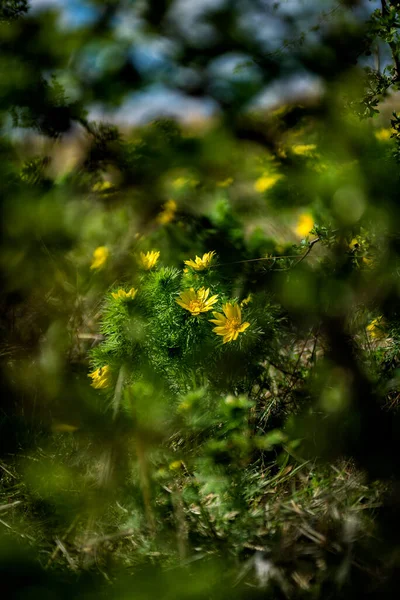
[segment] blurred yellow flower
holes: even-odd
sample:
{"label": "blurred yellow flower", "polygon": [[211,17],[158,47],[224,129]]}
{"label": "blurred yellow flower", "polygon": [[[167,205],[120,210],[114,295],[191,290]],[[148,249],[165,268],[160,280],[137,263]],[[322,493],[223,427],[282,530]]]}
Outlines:
{"label": "blurred yellow flower", "polygon": [[314,220],[310,213],[302,213],[299,217],[298,221],[295,227],[295,231],[299,236],[303,238],[308,235],[314,226]]}
{"label": "blurred yellow flower", "polygon": [[249,294],[247,297],[242,300],[240,304],[242,307],[247,305],[253,301],[252,294]]}
{"label": "blurred yellow flower", "polygon": [[204,312],[210,311],[212,307],[218,300],[218,295],[214,295],[208,298],[210,290],[203,287],[196,291],[192,288],[191,288],[180,293],[179,297],[176,301],[183,309],[190,311],[191,315],[197,316]]}
{"label": "blurred yellow flower", "polygon": [[381,128],[376,131],[375,132],[375,138],[379,141],[389,141],[393,132],[391,128]]}
{"label": "blurred yellow flower", "polygon": [[314,162],[312,166],[313,170],[317,172],[318,173],[322,173],[329,169],[329,164],[325,162]]}
{"label": "blurred yellow flower", "polygon": [[254,188],[257,192],[262,193],[272,188],[277,182],[283,178],[283,175],[279,174],[273,174],[269,175],[265,174],[256,180],[254,184]]}
{"label": "blurred yellow flower", "polygon": [[183,467],[183,463],[181,460],[177,460],[170,463],[169,468],[171,470],[177,470]]}
{"label": "blurred yellow flower", "polygon": [[229,187],[233,182],[234,181],[232,177],[228,177],[227,179],[217,182],[216,185],[219,187],[226,188],[224,187]]}
{"label": "blurred yellow flower", "polygon": [[112,297],[117,300],[119,299],[124,300],[130,299],[134,299],[136,295],[138,290],[134,288],[132,288],[127,292],[120,288],[117,292],[112,292]]}
{"label": "blurred yellow flower", "polygon": [[382,316],[372,320],[366,328],[366,329],[368,333],[372,339],[381,339],[385,336],[383,329],[384,321]]}
{"label": "blurred yellow flower", "polygon": [[239,333],[244,332],[251,324],[247,322],[242,323],[241,309],[238,304],[225,303],[222,308],[224,314],[213,312],[214,319],[209,321],[217,326],[212,330],[218,335],[223,336],[223,343],[231,342],[238,338]]}
{"label": "blurred yellow flower", "polygon": [[182,177],[177,177],[172,183],[173,188],[177,190],[181,189],[183,187],[189,182],[188,178]]}
{"label": "blurred yellow flower", "polygon": [[183,263],[197,271],[204,270],[210,266],[215,255],[215,251],[210,251],[212,252],[205,253],[202,258],[196,255],[195,260],[187,260]]}
{"label": "blurred yellow flower", "polygon": [[160,251],[150,251],[145,254],[142,252],[140,252],[140,256],[139,260],[140,264],[145,270],[149,270],[153,268],[156,264],[158,260],[160,255]]}
{"label": "blurred yellow flower", "polygon": [[109,251],[107,247],[105,246],[99,246],[94,250],[92,264],[91,263],[90,269],[98,269],[102,268],[107,260],[109,255]]}
{"label": "blurred yellow flower", "polygon": [[157,222],[162,225],[170,223],[175,217],[177,209],[177,204],[174,200],[170,199],[164,204],[163,209],[159,214],[157,218]]}
{"label": "blurred yellow flower", "polygon": [[103,181],[95,183],[92,187],[92,191],[97,192],[103,192],[109,190],[110,190],[114,187],[112,183],[109,181]]}
{"label": "blurred yellow flower", "polygon": [[91,386],[97,389],[103,389],[109,387],[111,380],[111,376],[110,367],[107,365],[97,369],[88,375],[92,380]]}
{"label": "blurred yellow flower", "polygon": [[375,267],[376,266],[376,262],[373,258],[365,257],[365,255],[362,259],[362,261],[366,267],[371,268]]}
{"label": "blurred yellow flower", "polygon": [[350,249],[356,249],[360,244],[360,242],[358,238],[356,237],[357,238],[353,238],[350,243],[349,246]]}
{"label": "blurred yellow flower", "polygon": [[316,145],[314,144],[297,144],[299,145],[294,145],[292,148],[293,152],[297,155],[304,156],[310,156],[314,155],[316,149]]}

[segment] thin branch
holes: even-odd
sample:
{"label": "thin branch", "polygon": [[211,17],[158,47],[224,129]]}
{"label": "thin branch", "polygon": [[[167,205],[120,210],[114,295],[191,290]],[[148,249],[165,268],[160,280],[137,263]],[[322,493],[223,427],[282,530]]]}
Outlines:
{"label": "thin branch", "polygon": [[287,271],[301,263],[310,253],[315,244],[321,240],[321,238],[319,237],[309,242],[307,250],[300,258],[288,267],[283,268],[279,269],[274,269],[274,271]]}
{"label": "thin branch", "polygon": [[57,547],[65,557],[72,570],[76,571],[77,567],[75,563],[69,554],[63,543],[62,543],[60,539],[56,538],[56,543]]}
{"label": "thin branch", "polygon": [[19,500],[12,503],[1,505],[0,506],[0,512],[3,512],[15,507],[22,503],[22,501],[19,501]]}
{"label": "thin branch", "polygon": [[117,533],[103,536],[89,540],[84,544],[82,545],[81,549],[85,551],[91,550],[94,547],[106,542],[112,542],[112,541],[126,537],[134,536],[134,531],[132,528],[128,528]]}
{"label": "thin branch", "polygon": [[0,468],[2,469],[9,475],[13,478],[16,479],[16,476],[12,473],[0,462]]}

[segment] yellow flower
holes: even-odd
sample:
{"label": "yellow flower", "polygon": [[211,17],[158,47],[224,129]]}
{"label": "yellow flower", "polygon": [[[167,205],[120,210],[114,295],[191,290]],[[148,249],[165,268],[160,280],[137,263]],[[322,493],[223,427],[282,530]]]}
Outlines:
{"label": "yellow flower", "polygon": [[227,179],[217,182],[216,186],[217,185],[219,187],[226,188],[224,187],[229,187],[233,182],[234,181],[232,177],[228,177]]}
{"label": "yellow flower", "polygon": [[382,328],[384,324],[384,321],[382,317],[378,317],[378,318],[373,319],[366,328],[368,333],[372,339],[382,339],[385,335]]}
{"label": "yellow flower", "polygon": [[247,322],[242,323],[241,308],[236,304],[226,303],[222,308],[224,314],[213,312],[214,319],[209,321],[217,326],[212,330],[218,335],[223,336],[223,343],[231,342],[238,338],[239,333],[244,332],[251,324]]}
{"label": "yellow flower", "polygon": [[275,174],[269,175],[265,174],[257,179],[254,184],[254,189],[258,192],[262,193],[272,188],[283,176],[280,174]]}
{"label": "yellow flower", "polygon": [[156,264],[158,260],[160,255],[160,251],[150,251],[145,254],[142,252],[140,252],[140,263],[142,267],[146,270],[149,270],[153,268]]}
{"label": "yellow flower", "polygon": [[316,148],[316,144],[297,144],[299,145],[294,145],[292,148],[293,152],[297,155],[304,156],[311,156],[313,155]]}
{"label": "yellow flower", "polygon": [[91,263],[90,269],[98,269],[102,268],[107,260],[109,255],[109,251],[107,247],[105,246],[99,246],[94,250],[92,264]]}
{"label": "yellow flower", "polygon": [[363,264],[368,268],[373,268],[376,266],[376,262],[373,258],[365,257],[365,255],[362,259]]}
{"label": "yellow flower", "polygon": [[295,231],[300,237],[304,238],[311,230],[314,226],[314,221],[312,216],[308,213],[302,213],[299,217],[298,221],[295,228]]}
{"label": "yellow flower", "polygon": [[110,368],[107,364],[106,366],[100,368],[87,375],[93,379],[91,386],[97,389],[103,389],[109,387],[111,380],[111,375]]}
{"label": "yellow flower", "polygon": [[113,184],[109,181],[103,181],[95,183],[92,187],[92,191],[97,192],[107,192],[105,191],[110,190],[113,188]]}
{"label": "yellow flower", "polygon": [[252,294],[249,294],[246,298],[242,300],[240,304],[242,307],[247,305],[253,301]]}
{"label": "yellow flower", "polygon": [[382,128],[375,131],[375,137],[378,141],[382,141],[384,142],[390,140],[391,136],[393,132],[391,128]]}
{"label": "yellow flower", "polygon": [[183,464],[181,460],[177,460],[170,463],[169,468],[171,470],[177,470],[183,467]]}
{"label": "yellow flower", "polygon": [[179,177],[175,179],[172,184],[174,188],[174,189],[178,190],[185,186],[189,181],[188,179],[189,178]]}
{"label": "yellow flower", "polygon": [[210,251],[212,252],[205,253],[202,258],[196,255],[195,260],[188,260],[184,261],[185,264],[197,271],[204,270],[210,266],[215,254],[215,251]]}
{"label": "yellow flower", "polygon": [[162,225],[168,224],[174,219],[177,208],[177,204],[174,200],[170,199],[164,204],[163,209],[159,214],[157,218],[157,222]]}
{"label": "yellow flower", "polygon": [[360,242],[358,238],[357,237],[352,239],[349,245],[349,248],[352,250],[356,249],[360,246]]}
{"label": "yellow flower", "polygon": [[203,287],[196,291],[195,291],[193,287],[180,293],[180,297],[176,301],[183,309],[190,311],[192,315],[197,316],[204,312],[210,311],[218,299],[218,295],[214,295],[208,298],[210,290]]}
{"label": "yellow flower", "polygon": [[112,297],[117,300],[119,299],[123,300],[128,299],[134,299],[137,293],[137,289],[133,288],[132,288],[127,292],[120,288],[117,292],[112,292]]}
{"label": "yellow flower", "polygon": [[174,213],[177,209],[177,204],[172,198],[165,203],[164,208],[165,210],[174,211]]}
{"label": "yellow flower", "polygon": [[329,167],[328,163],[324,162],[314,162],[312,166],[313,170],[319,173],[322,173],[328,170]]}
{"label": "yellow flower", "polygon": [[177,191],[178,191],[187,186],[189,186],[193,187],[197,186],[199,182],[195,178],[191,177],[186,177],[180,176],[182,177],[175,178],[172,183],[172,187]]}

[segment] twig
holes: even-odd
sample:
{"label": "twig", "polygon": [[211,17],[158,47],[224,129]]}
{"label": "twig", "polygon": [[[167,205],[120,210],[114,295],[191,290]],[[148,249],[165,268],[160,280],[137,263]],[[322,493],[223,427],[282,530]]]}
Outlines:
{"label": "twig", "polygon": [[287,370],[282,367],[277,365],[269,359],[267,359],[267,362],[274,368],[282,373],[294,378],[301,379],[302,379],[302,377],[294,372],[291,372]]}
{"label": "twig", "polygon": [[320,241],[320,239],[322,238],[318,237],[313,240],[309,242],[307,251],[305,253],[297,262],[295,262],[293,266],[295,266],[297,265],[305,259],[310,253],[313,247],[316,243]]}
{"label": "twig", "polygon": [[9,475],[13,478],[16,479],[17,477],[12,473],[0,462],[0,468],[2,469]]}
{"label": "twig", "polygon": [[57,546],[62,553],[65,557],[68,563],[73,570],[77,569],[76,565],[72,558],[70,556],[64,545],[61,541],[60,539],[56,538],[56,542]]}
{"label": "twig", "polygon": [[286,255],[282,256],[276,256],[262,257],[251,259],[247,259],[243,260],[224,263],[219,263],[214,265],[210,265],[210,269],[224,266],[228,266],[238,264],[242,264],[254,262],[265,261],[274,261],[279,259],[296,258],[299,256],[297,255]]}
{"label": "twig", "polygon": [[322,239],[319,237],[309,242],[307,250],[298,260],[293,263],[288,267],[286,267],[278,269],[274,269],[274,271],[287,271],[291,269],[301,263],[310,253],[314,245]]}
{"label": "twig", "polygon": [[[48,568],[52,562],[53,562],[61,548],[59,544],[57,542],[58,538],[57,537],[56,544],[56,548],[55,548],[46,565],[46,568]],[[79,517],[75,517],[75,518],[69,526],[64,534],[62,539],[65,540],[71,532],[75,526],[77,522]]]}
{"label": "twig", "polygon": [[82,549],[87,550],[91,549],[93,547],[100,545],[100,544],[108,541],[112,541],[120,538],[127,537],[134,535],[134,529],[130,528],[114,534],[112,534],[103,536],[89,540],[82,546]]}
{"label": "twig", "polygon": [[0,518],[0,523],[4,525],[7,528],[12,530],[11,526],[7,523],[1,519]]}
{"label": "twig", "polygon": [[17,506],[23,502],[21,501],[15,501],[15,502],[2,505],[0,505],[0,512],[2,512],[7,511],[7,510],[16,506]]}

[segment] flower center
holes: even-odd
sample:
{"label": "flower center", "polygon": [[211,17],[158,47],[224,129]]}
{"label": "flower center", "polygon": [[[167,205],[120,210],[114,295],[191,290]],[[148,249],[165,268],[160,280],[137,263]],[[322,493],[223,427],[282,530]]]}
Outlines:
{"label": "flower center", "polygon": [[231,319],[227,324],[227,325],[230,330],[235,332],[236,331],[240,329],[241,324],[240,320],[236,319]]}
{"label": "flower center", "polygon": [[199,314],[201,311],[203,306],[201,302],[198,300],[192,300],[191,302],[190,300],[189,306],[190,312],[193,314]]}

